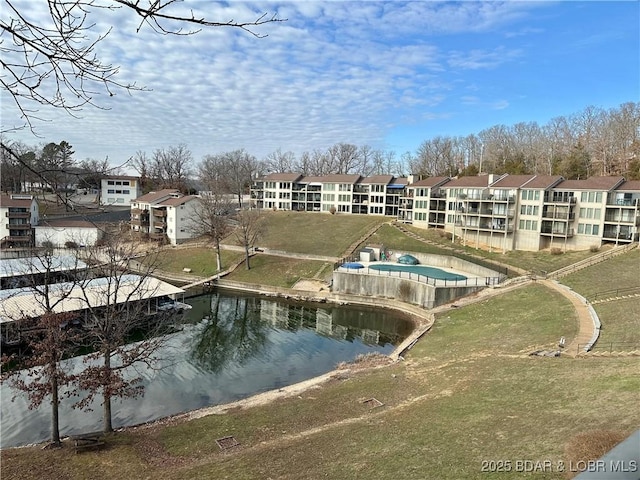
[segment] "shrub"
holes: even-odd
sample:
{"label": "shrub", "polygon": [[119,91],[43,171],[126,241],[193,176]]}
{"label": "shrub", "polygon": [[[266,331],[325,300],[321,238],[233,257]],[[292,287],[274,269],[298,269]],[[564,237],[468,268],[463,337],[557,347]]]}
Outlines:
{"label": "shrub", "polygon": [[561,255],[563,252],[561,248],[557,247],[554,247],[550,249],[550,253],[553,255]]}
{"label": "shrub", "polygon": [[73,241],[69,241],[65,242],[65,247],[69,249],[78,249],[79,247],[77,243]]}
{"label": "shrub", "polygon": [[329,211],[330,211],[330,212],[333,216],[336,212],[336,210],[335,206],[332,206]]}
{"label": "shrub", "polygon": [[590,248],[590,252],[595,253],[599,251],[600,250],[600,246],[598,245],[591,245]]}
{"label": "shrub", "polygon": [[54,247],[53,243],[51,241],[47,240],[45,241],[43,241],[41,245],[42,247],[43,248],[47,250],[52,250]]}

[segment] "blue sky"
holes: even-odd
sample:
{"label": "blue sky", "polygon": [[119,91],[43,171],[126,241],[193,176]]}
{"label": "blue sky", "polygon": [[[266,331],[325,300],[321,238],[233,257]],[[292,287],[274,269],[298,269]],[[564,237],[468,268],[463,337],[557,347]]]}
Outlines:
{"label": "blue sky", "polygon": [[[279,148],[300,155],[303,151],[322,150],[340,141],[379,149],[414,152],[422,141],[437,135],[467,135],[500,124],[535,121],[542,125],[554,117],[576,113],[591,105],[607,109],[640,99],[640,2],[391,2],[365,1],[229,2],[215,4],[201,0],[185,0],[182,5],[212,18],[248,20],[268,11],[288,20],[255,29],[268,37],[259,39],[235,29],[218,28],[187,37],[158,36],[146,28],[136,33],[137,21],[130,13],[99,11],[91,14],[97,32],[116,25],[96,51],[104,60],[121,66],[120,79],[146,86],[150,91],[96,96],[95,102],[108,110],[85,108],[77,119],[58,111],[39,111],[50,122],[35,122],[38,138],[24,130],[8,137],[30,144],[66,140],[74,147],[77,159],[108,157],[113,164],[120,164],[140,150],[148,152],[184,142],[198,161],[205,155],[243,148],[260,159]],[[2,91],[2,130],[21,123],[15,108]],[[33,17],[42,17],[46,3],[21,0]]]}

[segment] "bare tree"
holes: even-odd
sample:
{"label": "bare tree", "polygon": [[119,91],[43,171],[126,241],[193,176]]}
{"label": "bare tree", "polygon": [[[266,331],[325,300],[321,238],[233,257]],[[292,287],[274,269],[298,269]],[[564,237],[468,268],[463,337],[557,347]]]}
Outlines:
{"label": "bare tree", "polygon": [[230,215],[234,210],[235,206],[228,196],[214,191],[203,193],[194,211],[189,228],[193,233],[207,237],[213,242],[216,253],[217,271],[222,271],[222,262],[220,244],[223,239],[230,235],[233,230],[233,226],[230,222]]}
{"label": "bare tree", "polygon": [[[130,376],[132,366],[142,363],[152,370],[158,367],[156,353],[165,340],[160,334],[166,313],[156,312],[155,318],[149,315],[155,311],[151,300],[145,301],[158,293],[158,281],[150,276],[156,262],[152,254],[143,263],[131,259],[137,251],[134,243],[127,243],[116,237],[108,237],[104,246],[91,249],[87,252],[89,262],[97,265],[96,270],[100,277],[82,284],[80,294],[86,314],[84,329],[87,343],[95,351],[85,357],[85,366],[77,379],[78,386],[88,394],[75,405],[80,408],[88,408],[96,396],[101,398],[103,410],[103,431],[108,432],[113,431],[112,418],[112,402],[113,398],[138,397],[144,393],[140,377]],[[133,332],[145,332],[144,341],[129,343]],[[128,273],[133,266],[138,273],[134,275]]]}
{"label": "bare tree", "polygon": [[7,142],[16,154],[12,156],[6,148],[0,148],[0,186],[2,191],[8,191],[16,193],[20,193],[27,187],[26,183],[34,177],[31,171],[35,168],[36,156],[36,148],[28,146],[20,142],[15,142],[11,143]]}
{"label": "bare tree", "polygon": [[263,162],[266,171],[270,173],[288,173],[297,171],[298,167],[294,153],[290,151],[284,152],[280,149],[267,155]]}
{"label": "bare tree", "polygon": [[180,190],[184,193],[188,193],[187,182],[188,178],[191,173],[193,160],[192,154],[185,144],[179,144],[179,145],[161,149],[154,151],[151,162],[151,176],[156,184],[161,188],[172,188]]}
{"label": "bare tree", "polygon": [[263,233],[264,223],[264,219],[260,210],[255,209],[253,210],[243,210],[238,213],[236,218],[237,222],[237,226],[235,231],[235,235],[237,239],[244,248],[245,252],[245,262],[247,270],[250,270],[250,250]]}
{"label": "bare tree", "polygon": [[119,66],[104,62],[99,56],[100,43],[109,35],[111,29],[99,32],[93,19],[102,13],[108,13],[120,9],[128,10],[140,19],[138,30],[147,27],[162,35],[193,35],[203,28],[229,27],[243,30],[257,37],[262,37],[254,29],[262,25],[282,21],[275,16],[260,15],[253,21],[222,21],[196,16],[191,9],[174,0],[113,0],[109,2],[98,0],[46,0],[47,8],[32,8],[31,3],[21,4],[12,0],[3,0],[3,15],[0,21],[0,32],[4,38],[0,45],[0,64],[3,72],[0,81],[3,89],[7,91],[28,126],[33,129],[33,120],[38,120],[38,106],[61,108],[73,114],[87,105],[98,106],[95,97],[101,93],[112,96],[119,91],[132,91],[145,89],[135,83],[128,83],[118,80]]}
{"label": "bare tree", "polygon": [[[61,400],[61,388],[70,384],[76,380],[76,376],[65,371],[62,360],[78,346],[79,334],[70,327],[74,318],[73,312],[66,311],[64,306],[72,297],[74,290],[78,283],[78,277],[66,283],[56,283],[59,267],[62,260],[67,271],[78,271],[80,264],[76,259],[63,260],[50,249],[33,252],[34,256],[24,259],[21,273],[28,285],[21,289],[8,291],[0,304],[3,316],[13,321],[12,327],[18,329],[28,351],[27,355],[8,355],[4,351],[2,358],[3,369],[8,368],[2,377],[12,388],[27,393],[30,409],[39,407],[46,399],[50,397],[51,415],[51,445],[60,446],[59,407]],[[31,305],[31,310],[23,312],[19,298],[24,295],[28,295]],[[73,390],[67,390],[64,395],[68,397],[74,394]]]}
{"label": "bare tree", "polygon": [[253,180],[259,176],[262,172],[261,163],[252,155],[242,149],[215,155],[209,155],[205,156],[199,168],[200,180],[206,185],[217,192],[232,194],[237,198],[238,208],[242,208],[242,195],[247,192]]}

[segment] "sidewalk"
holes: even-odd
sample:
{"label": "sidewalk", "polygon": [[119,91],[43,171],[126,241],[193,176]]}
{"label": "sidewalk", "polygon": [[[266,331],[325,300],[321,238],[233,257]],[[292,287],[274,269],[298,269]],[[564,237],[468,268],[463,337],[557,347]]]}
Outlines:
{"label": "sidewalk", "polygon": [[538,282],[561,294],[571,302],[577,315],[578,327],[578,332],[572,341],[564,347],[563,354],[573,357],[575,357],[584,352],[583,347],[591,341],[597,330],[590,312],[588,303],[584,301],[571,290],[564,286],[552,280],[541,280]]}

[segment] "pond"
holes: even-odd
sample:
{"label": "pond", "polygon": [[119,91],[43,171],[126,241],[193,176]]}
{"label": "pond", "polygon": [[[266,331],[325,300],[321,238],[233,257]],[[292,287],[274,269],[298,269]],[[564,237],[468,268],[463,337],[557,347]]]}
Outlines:
{"label": "pond", "polygon": [[[145,391],[144,398],[113,400],[113,428],[139,424],[178,413],[230,402],[266,391],[279,388],[321,375],[334,369],[338,363],[353,361],[358,355],[375,352],[389,355],[413,329],[413,323],[397,313],[360,307],[297,303],[277,299],[218,293],[188,299],[193,308],[179,326],[181,330],[166,336],[164,344],[157,354],[156,369],[144,369],[139,365],[133,374],[142,376]],[[13,390],[3,384],[0,388],[1,448],[47,441],[50,437],[50,405],[45,403],[35,410],[29,410],[26,398],[22,393],[12,402]],[[60,429],[63,436],[101,430],[102,409],[99,403],[92,405],[94,411],[73,410],[69,400],[63,400],[60,407]],[[67,360],[69,370],[77,370],[82,363],[82,356]]]}

